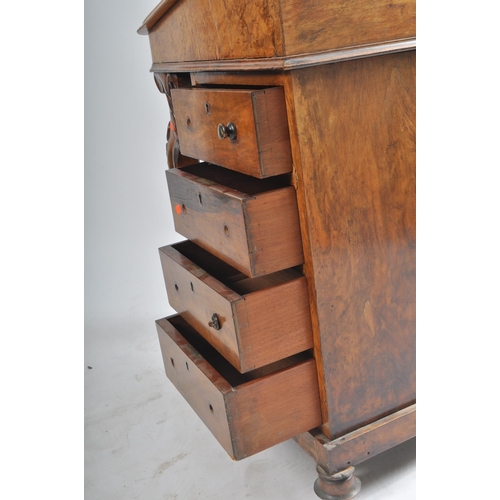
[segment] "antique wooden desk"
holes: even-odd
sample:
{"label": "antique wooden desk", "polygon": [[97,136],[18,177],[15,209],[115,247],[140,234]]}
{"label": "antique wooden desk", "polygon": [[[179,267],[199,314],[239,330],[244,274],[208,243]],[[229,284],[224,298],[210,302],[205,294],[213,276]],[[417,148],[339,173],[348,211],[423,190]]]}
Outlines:
{"label": "antique wooden desk", "polygon": [[415,0],[226,0],[163,0],[146,19],[138,32],[149,36],[156,85],[167,97],[171,116],[167,147],[167,179],[176,230],[189,240],[159,249],[169,302],[179,314],[156,322],[167,375],[233,459],[239,460],[293,437],[318,462],[315,492],[323,499],[350,499],[361,489],[353,466],[415,435]]}

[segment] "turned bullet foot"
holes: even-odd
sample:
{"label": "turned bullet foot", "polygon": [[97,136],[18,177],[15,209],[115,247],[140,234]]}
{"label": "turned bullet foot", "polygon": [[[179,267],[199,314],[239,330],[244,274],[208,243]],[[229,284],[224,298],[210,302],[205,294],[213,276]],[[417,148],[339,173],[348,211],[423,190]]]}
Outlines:
{"label": "turned bullet foot", "polygon": [[318,473],[318,478],[314,485],[314,491],[322,500],[348,500],[353,498],[361,489],[361,482],[354,474],[354,467],[350,467],[342,471],[329,475],[319,464],[316,469]]}

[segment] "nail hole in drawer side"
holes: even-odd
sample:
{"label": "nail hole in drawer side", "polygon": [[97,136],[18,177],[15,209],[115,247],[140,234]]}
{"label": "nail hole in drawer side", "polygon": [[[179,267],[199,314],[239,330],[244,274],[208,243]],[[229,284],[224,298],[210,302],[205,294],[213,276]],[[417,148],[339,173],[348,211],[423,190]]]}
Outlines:
{"label": "nail hole in drawer side", "polygon": [[[237,460],[247,457],[322,424],[315,362],[309,352],[300,353],[292,357],[243,375],[236,370],[178,315],[156,321],[167,376],[230,455]],[[191,369],[176,369],[188,362]],[[174,368],[171,358],[176,360]]]}

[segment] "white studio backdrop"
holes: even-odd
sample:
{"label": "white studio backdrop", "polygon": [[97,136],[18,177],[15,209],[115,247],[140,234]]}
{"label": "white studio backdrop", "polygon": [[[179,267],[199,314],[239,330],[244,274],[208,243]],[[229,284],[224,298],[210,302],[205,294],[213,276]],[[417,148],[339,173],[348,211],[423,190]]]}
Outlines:
{"label": "white studio backdrop", "polygon": [[91,348],[96,325],[119,326],[123,324],[149,322],[154,331],[154,320],[172,312],[168,305],[158,254],[158,247],[185,239],[174,232],[164,171],[167,167],[165,152],[166,132],[169,119],[169,112],[165,96],[159,93],[150,72],[151,60],[148,38],[135,33],[143,19],[156,4],[156,0],[142,1],[112,1],[86,0],[85,5],[85,299],[86,343]]}

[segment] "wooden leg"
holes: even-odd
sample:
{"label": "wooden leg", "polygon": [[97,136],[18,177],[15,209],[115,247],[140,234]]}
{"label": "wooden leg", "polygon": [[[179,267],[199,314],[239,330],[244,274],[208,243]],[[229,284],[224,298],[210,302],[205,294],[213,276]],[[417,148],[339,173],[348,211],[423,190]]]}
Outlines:
{"label": "wooden leg", "polygon": [[361,484],[354,474],[354,466],[415,436],[416,432],[416,405],[414,404],[366,426],[332,440],[325,436],[320,429],[315,429],[295,437],[296,442],[316,461],[318,476],[314,488],[316,494],[324,500],[347,500],[352,498],[361,490]]}
{"label": "wooden leg", "polygon": [[361,483],[354,473],[355,468],[351,466],[344,470],[330,475],[319,465],[317,466],[318,478],[314,485],[314,491],[322,500],[348,500],[353,498],[361,489]]}

